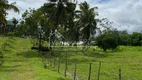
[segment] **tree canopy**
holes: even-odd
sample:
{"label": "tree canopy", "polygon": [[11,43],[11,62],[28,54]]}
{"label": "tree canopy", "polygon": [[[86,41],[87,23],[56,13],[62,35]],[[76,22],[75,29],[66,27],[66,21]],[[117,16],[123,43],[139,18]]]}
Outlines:
{"label": "tree canopy", "polygon": [[[96,7],[90,8],[89,4],[87,2],[83,2],[79,4],[76,3],[76,1],[66,0],[48,0],[50,1],[46,3],[38,9],[36,10],[32,9],[26,10],[22,16],[23,18],[21,22],[18,26],[17,29],[22,30],[23,34],[20,33],[22,32],[17,32],[17,34],[28,36],[37,37],[37,38],[39,37],[39,33],[41,32],[44,32],[43,39],[46,40],[52,44],[54,41],[55,43],[56,36],[54,33],[58,32],[62,35],[61,39],[62,37],[61,41],[67,41],[71,42],[71,44],[75,42],[86,40],[88,41],[92,36],[91,35],[95,34],[95,31],[97,27],[97,23],[96,19],[97,13],[96,15],[95,10],[98,8]],[[80,8],[79,10],[76,9],[78,4]],[[41,31],[40,32],[39,31],[39,26],[41,27]],[[49,40],[50,37],[50,42]],[[24,28],[26,29],[23,29]]]}

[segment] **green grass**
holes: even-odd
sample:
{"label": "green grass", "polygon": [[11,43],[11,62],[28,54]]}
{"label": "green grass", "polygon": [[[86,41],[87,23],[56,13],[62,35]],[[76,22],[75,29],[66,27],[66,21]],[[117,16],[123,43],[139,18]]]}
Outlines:
{"label": "green grass", "polygon": [[[68,61],[68,68],[67,72],[73,74],[74,72],[74,62],[78,63],[77,64],[77,75],[79,79],[80,80],[87,80],[88,78],[89,63],[92,63],[92,67],[91,80],[97,80],[98,70],[100,60],[102,63],[101,71],[100,76],[100,80],[118,80],[118,69],[121,68],[122,70],[122,80],[142,80],[142,47],[136,47],[126,46],[128,47],[121,46],[120,48],[115,51],[111,51],[103,52],[101,49],[97,48],[97,50],[89,49],[85,52],[85,54],[84,56],[81,52],[75,53],[77,52],[69,52],[67,53]],[[10,44],[10,46],[5,47],[10,51],[8,52],[4,52],[5,57],[3,66],[0,67],[0,80],[72,80],[71,76],[68,75],[66,79],[64,76],[65,64],[65,52],[60,53],[58,52],[53,53],[56,54],[57,57],[55,58],[60,58],[57,56],[61,56],[62,57],[61,64],[61,69],[59,74],[57,71],[58,59],[56,59],[56,63],[55,72],[53,67],[48,67],[48,69],[44,69],[43,62],[42,64],[43,57],[38,57],[38,52],[30,50],[30,48],[32,45],[29,39],[25,39],[15,38],[10,41],[12,42],[6,42]],[[1,45],[7,41],[9,39],[5,37],[1,37],[0,40],[0,45]],[[48,61],[49,55],[46,56],[47,61],[47,65],[49,66]],[[73,48],[75,49],[70,49],[73,50],[80,50],[80,48]],[[69,49],[64,49],[67,50]]]}
{"label": "green grass", "polygon": [[2,37],[0,39],[0,45],[1,45],[6,42],[6,43],[10,44],[11,47],[8,46],[5,48],[9,50],[9,52],[5,52],[3,53],[5,58],[4,59],[5,62],[4,63],[0,68],[0,80],[71,80],[71,78],[69,77],[66,78],[62,75],[64,74],[60,74],[54,71],[52,71],[48,69],[44,69],[42,62],[41,63],[42,57],[38,57],[38,53],[35,51],[30,50],[31,44],[30,40],[28,39],[23,39],[17,38],[11,39],[9,40],[14,42],[7,42],[8,38]]}
{"label": "green grass", "polygon": [[[101,72],[100,76],[100,80],[118,80],[118,69],[121,68],[122,70],[122,79],[125,80],[141,80],[142,78],[142,47],[131,47],[129,46],[125,47],[121,46],[118,51],[111,51],[103,52],[102,50],[98,49],[95,51],[94,51],[91,49],[85,52],[87,56],[85,56],[80,53],[73,55],[75,53],[69,53],[67,54],[72,54],[71,56],[69,55],[68,60],[68,71],[73,73],[74,69],[74,61],[78,62],[77,63],[77,76],[82,80],[87,80],[88,76],[89,67],[89,63],[92,63],[92,69],[91,80],[97,80],[99,64],[100,60],[102,63]],[[63,64],[62,67],[64,66]],[[63,68],[62,70],[64,70]]]}

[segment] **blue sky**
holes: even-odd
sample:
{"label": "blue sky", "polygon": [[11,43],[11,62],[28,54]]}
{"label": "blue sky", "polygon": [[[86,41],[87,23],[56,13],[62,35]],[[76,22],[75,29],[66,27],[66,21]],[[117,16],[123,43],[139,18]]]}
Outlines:
{"label": "blue sky", "polygon": [[[114,26],[112,26],[121,30],[128,30],[128,32],[139,31],[139,32],[142,31],[142,0],[78,0],[79,3],[85,1],[87,1],[90,5],[92,7],[96,7],[96,6],[98,7],[99,17],[100,18],[108,18],[109,20],[114,22]],[[6,17],[9,19],[14,18],[12,17],[21,18],[21,14],[22,13],[27,9],[30,7],[32,8],[36,8],[36,9],[38,8],[46,2],[48,0],[9,0],[10,4],[12,2],[17,2],[16,6],[18,6],[18,8],[19,8],[21,13],[17,14],[12,11],[9,11],[9,15]]]}

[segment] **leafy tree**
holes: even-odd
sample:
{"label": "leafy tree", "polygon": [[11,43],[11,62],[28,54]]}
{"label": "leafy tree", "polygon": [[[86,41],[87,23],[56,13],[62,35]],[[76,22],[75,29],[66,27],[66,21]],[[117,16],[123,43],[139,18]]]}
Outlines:
{"label": "leafy tree", "polygon": [[114,34],[109,33],[105,33],[103,34],[102,34],[95,38],[97,39],[95,39],[97,45],[99,45],[97,46],[101,48],[105,51],[108,49],[114,49],[118,46],[117,39],[116,39]]}
{"label": "leafy tree", "polygon": [[17,23],[18,25],[18,20],[15,19],[17,18],[13,18],[12,21],[12,27],[11,32],[14,32],[16,28]]}
{"label": "leafy tree", "polygon": [[131,36],[131,42],[132,46],[140,46],[142,42],[142,34],[137,32],[133,32],[133,34]]}
{"label": "leafy tree", "polygon": [[16,28],[15,35],[18,37],[23,37],[28,35],[28,32],[26,24],[25,25],[24,21],[21,21],[20,24],[18,24]]}
{"label": "leafy tree", "polygon": [[[26,37],[27,36],[38,39],[39,43],[38,41],[39,47],[41,47],[42,40],[46,40],[48,35],[49,35],[49,30],[48,26],[47,19],[40,9],[37,10],[31,9],[28,10],[30,11],[26,10],[22,16],[23,18],[21,26],[19,26],[16,28],[23,30],[25,36],[26,33]],[[27,28],[25,29],[22,28]],[[44,35],[45,34],[47,35]]]}
{"label": "leafy tree", "polygon": [[125,45],[126,46],[131,45],[131,38],[130,34],[126,33],[128,32],[124,30],[125,31],[119,31],[120,37],[119,45]]}

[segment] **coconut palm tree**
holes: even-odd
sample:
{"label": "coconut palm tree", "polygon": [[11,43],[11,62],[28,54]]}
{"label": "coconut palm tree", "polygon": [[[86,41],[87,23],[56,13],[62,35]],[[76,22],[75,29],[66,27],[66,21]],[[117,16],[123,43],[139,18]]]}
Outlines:
{"label": "coconut palm tree", "polygon": [[97,14],[96,15],[95,10],[98,8],[96,7],[90,8],[89,4],[85,1],[86,2],[84,2],[79,5],[80,7],[80,12],[79,17],[80,15],[79,22],[80,30],[82,35],[82,39],[85,39],[85,44],[88,43],[88,42],[91,37],[91,35],[94,35],[96,31],[97,27],[95,26],[97,26],[97,22],[95,18]]}
{"label": "coconut palm tree", "polygon": [[15,6],[16,2],[14,2],[10,4],[9,4],[7,0],[0,0],[0,24],[1,32],[4,33],[5,29],[5,27],[4,27],[6,24],[6,15],[9,14],[5,11],[9,10],[13,10],[14,12],[18,12],[19,14],[19,9]]}
{"label": "coconut palm tree", "polygon": [[5,17],[7,14],[7,12],[5,11],[9,10],[13,10],[15,12],[19,12],[19,9],[15,6],[16,2],[14,2],[10,4],[9,4],[7,0],[0,0],[0,21],[5,24],[6,22],[6,18]]}
{"label": "coconut palm tree", "polygon": [[[66,32],[67,28],[67,27],[71,20],[69,22],[69,20],[73,14],[74,9],[75,11],[76,5],[76,4],[74,0],[73,1],[71,0],[47,0],[50,2],[45,4],[44,5],[42,10],[46,12],[46,14],[45,14],[47,17],[49,22],[49,26],[53,26],[51,28],[51,32],[52,32],[51,34],[55,32],[58,28],[63,27]],[[54,36],[56,35],[52,35],[51,37],[53,42],[54,42]]]}
{"label": "coconut palm tree", "polygon": [[68,17],[67,15],[69,12],[69,14],[73,12],[71,12],[73,8],[76,8],[75,0],[49,0],[50,4],[46,7],[50,8],[49,7],[53,9],[53,11],[51,12],[53,12],[50,18],[50,19],[54,19],[56,21],[56,25],[63,24],[65,21],[66,23],[66,17]]}

